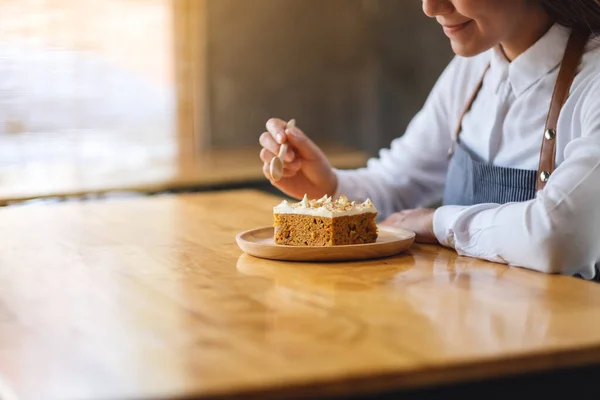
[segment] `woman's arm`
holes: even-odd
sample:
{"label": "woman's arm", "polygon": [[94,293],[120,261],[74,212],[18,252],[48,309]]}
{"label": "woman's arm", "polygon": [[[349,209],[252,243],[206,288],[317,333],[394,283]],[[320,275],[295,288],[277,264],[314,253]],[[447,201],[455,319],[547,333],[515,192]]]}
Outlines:
{"label": "woman's arm", "polygon": [[585,102],[581,108],[581,137],[571,141],[565,148],[565,159],[551,176],[544,190],[540,191],[535,199],[527,202],[501,205],[495,204],[483,204],[470,207],[444,206],[435,211],[433,224],[436,237],[442,244],[455,248],[459,254],[520,266],[548,273],[580,274],[589,280],[595,276],[595,265],[600,259],[600,78],[585,92]]}
{"label": "woman's arm", "polygon": [[337,171],[338,185],[335,195],[345,194],[348,198],[359,200],[369,198],[375,203],[381,216],[385,217],[399,210],[430,204],[440,199],[444,188],[448,160],[447,152],[451,142],[451,134],[455,127],[461,107],[474,87],[486,64],[485,59],[467,59],[456,57],[448,66],[437,81],[421,111],[414,117],[403,136],[393,141],[390,149],[381,150],[379,157],[369,160],[366,168],[348,171]]}

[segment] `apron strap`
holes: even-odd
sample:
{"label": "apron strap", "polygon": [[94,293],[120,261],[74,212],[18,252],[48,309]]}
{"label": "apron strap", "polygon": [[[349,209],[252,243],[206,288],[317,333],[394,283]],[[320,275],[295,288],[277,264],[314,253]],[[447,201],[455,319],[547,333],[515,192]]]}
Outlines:
{"label": "apron strap", "polygon": [[[555,168],[556,143],[557,127],[558,119],[562,108],[568,97],[570,89],[582,57],[589,35],[576,30],[573,30],[568,41],[554,89],[545,127],[544,131],[536,180],[536,192],[543,189]],[[478,94],[482,87],[485,76],[490,67],[489,63],[483,72],[482,76],[459,118],[456,129],[453,133],[451,146],[448,151],[449,159],[454,153],[454,149],[462,128],[462,123],[465,116],[472,106]]]}
{"label": "apron strap", "polygon": [[543,136],[536,182],[536,191],[542,190],[553,172],[555,168],[557,125],[559,116],[562,108],[567,99],[575,76],[586,46],[589,36],[581,32],[574,30],[571,34],[565,51],[553,93],[550,107]]}

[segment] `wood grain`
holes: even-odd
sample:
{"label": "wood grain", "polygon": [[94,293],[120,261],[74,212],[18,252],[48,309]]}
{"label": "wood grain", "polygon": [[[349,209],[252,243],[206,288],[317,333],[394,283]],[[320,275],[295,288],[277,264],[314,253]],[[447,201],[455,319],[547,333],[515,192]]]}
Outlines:
{"label": "wood grain", "polygon": [[552,276],[461,257],[440,247],[415,245],[399,256],[376,260],[341,263],[276,262],[244,255],[235,243],[236,233],[272,223],[271,209],[280,199],[251,191],[243,191],[108,201],[0,208],[0,375],[4,382],[0,386],[24,399],[147,398],[237,396],[244,398],[288,398],[293,395],[358,394],[600,362],[600,285],[565,276]]}
{"label": "wood grain", "polygon": [[274,227],[268,227],[258,228],[242,232],[236,236],[236,241],[239,247],[246,253],[256,257],[272,260],[287,261],[351,261],[372,259],[393,256],[405,251],[414,243],[415,233],[400,229],[379,228],[379,234],[376,243],[352,245],[330,246],[285,246],[274,244]]}

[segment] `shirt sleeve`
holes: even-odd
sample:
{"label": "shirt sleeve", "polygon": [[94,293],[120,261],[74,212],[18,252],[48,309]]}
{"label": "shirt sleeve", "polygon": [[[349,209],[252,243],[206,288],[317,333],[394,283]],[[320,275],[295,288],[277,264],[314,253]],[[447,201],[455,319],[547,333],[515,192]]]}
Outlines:
{"label": "shirt sleeve", "polygon": [[370,198],[378,209],[380,217],[385,217],[394,212],[434,202],[440,199],[444,186],[448,160],[447,153],[451,140],[451,113],[448,98],[453,90],[452,86],[458,72],[460,62],[456,57],[448,66],[439,78],[422,108],[412,120],[403,136],[393,141],[390,148],[381,150],[378,158],[370,159],[366,168],[355,170],[335,170],[338,178],[338,185],[335,196],[343,194],[352,199],[362,201],[366,198]]}
{"label": "shirt sleeve", "polygon": [[444,245],[455,248],[459,254],[531,269],[548,273],[578,274],[587,279],[593,279],[596,272],[595,265],[600,258],[600,80],[586,93],[579,117],[581,124],[573,124],[582,130],[580,137],[569,142],[564,151],[565,160],[552,174],[544,190],[539,191],[535,199],[527,202],[504,204],[482,204],[468,207],[444,206],[437,209],[434,215],[434,229],[437,239]]}

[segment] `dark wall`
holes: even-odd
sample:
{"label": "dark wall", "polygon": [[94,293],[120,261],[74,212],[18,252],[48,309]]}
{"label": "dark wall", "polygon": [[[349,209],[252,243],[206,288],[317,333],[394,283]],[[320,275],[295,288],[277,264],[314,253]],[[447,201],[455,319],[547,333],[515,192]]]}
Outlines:
{"label": "dark wall", "polygon": [[300,127],[316,140],[323,142],[339,142],[373,152],[401,134],[412,116],[421,105],[437,77],[451,57],[450,49],[438,26],[423,15],[418,1],[394,0],[208,0],[208,55],[211,146],[216,147],[247,146],[255,143],[268,117],[296,118]]}
{"label": "dark wall", "polygon": [[378,41],[380,48],[378,52],[381,65],[378,91],[379,107],[379,121],[378,142],[375,147],[387,146],[391,140],[401,135],[412,117],[422,106],[434,83],[453,56],[449,41],[438,24],[424,15],[421,8],[422,1],[388,0],[376,0],[379,7],[378,19],[379,23]]}

